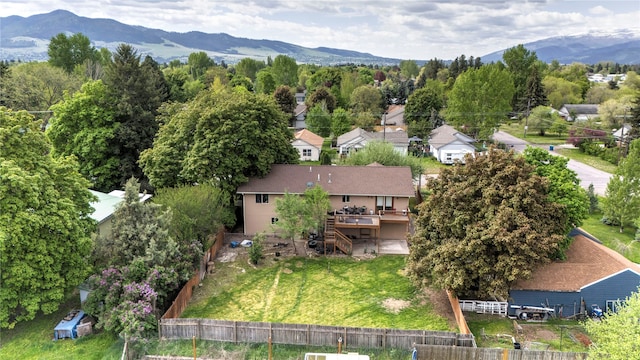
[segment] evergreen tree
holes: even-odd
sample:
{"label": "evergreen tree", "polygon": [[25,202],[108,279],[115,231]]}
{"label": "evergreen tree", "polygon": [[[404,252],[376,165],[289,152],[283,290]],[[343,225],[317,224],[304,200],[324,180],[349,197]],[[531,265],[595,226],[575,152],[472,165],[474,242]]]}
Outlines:
{"label": "evergreen tree", "polygon": [[117,131],[116,136],[119,148],[121,181],[122,186],[131,176],[140,179],[143,189],[149,189],[148,181],[142,172],[138,164],[139,156],[142,151],[151,147],[156,133],[159,127],[156,118],[160,104],[165,101],[168,95],[168,89],[162,73],[158,68],[157,63],[147,56],[141,65],[140,57],[130,45],[120,44],[116,50],[112,64],[106,70],[104,81],[115,104],[115,119],[120,125]]}
{"label": "evergreen tree", "polygon": [[606,188],[605,197],[602,202],[602,208],[605,218],[619,226],[620,232],[623,232],[625,226],[638,218],[640,211],[640,138],[631,142],[628,156],[621,161],[610,180]]}

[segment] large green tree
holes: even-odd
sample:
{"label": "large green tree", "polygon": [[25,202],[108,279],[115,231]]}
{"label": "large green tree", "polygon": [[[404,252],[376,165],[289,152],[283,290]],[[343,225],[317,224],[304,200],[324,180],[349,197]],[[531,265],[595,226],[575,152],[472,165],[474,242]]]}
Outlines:
{"label": "large green tree", "polygon": [[159,106],[168,98],[168,88],[163,75],[155,61],[147,56],[141,64],[140,57],[130,45],[120,44],[116,50],[113,61],[107,69],[104,79],[110,97],[115,103],[115,119],[120,125],[117,131],[117,143],[119,148],[120,166],[119,172],[121,186],[130,178],[134,177],[140,180],[143,189],[148,189],[148,183],[138,164],[139,156],[142,151],[151,147],[159,125],[156,121]]}
{"label": "large green tree", "polygon": [[437,120],[441,117],[431,115],[438,114],[444,105],[444,91],[443,86],[440,82],[433,80],[427,80],[425,85],[411,94],[408,99],[405,108],[404,117],[409,127],[409,133],[420,137],[426,139],[434,128],[443,125]]}
{"label": "large green tree", "polygon": [[91,44],[89,38],[81,33],[74,34],[68,37],[64,33],[60,33],[51,38],[48,47],[48,51],[49,63],[54,66],[59,67],[68,73],[72,73],[75,67],[82,64],[88,60],[96,60],[99,56],[97,51]]}
{"label": "large green tree", "polygon": [[47,131],[47,136],[52,140],[54,156],[66,156],[73,155],[77,158],[82,175],[92,182],[94,189],[104,192],[108,192],[120,186],[121,177],[119,173],[120,168],[119,149],[117,145],[117,131],[120,125],[115,119],[113,102],[107,93],[106,86],[99,80],[86,83],[81,90],[73,95],[66,95],[64,100],[53,106],[52,109],[55,115]]}
{"label": "large green tree", "polygon": [[310,109],[307,113],[305,118],[305,122],[307,126],[308,130],[323,137],[329,137],[331,133],[332,117],[330,113],[321,106],[321,104],[317,104]]}
{"label": "large green tree", "polygon": [[621,161],[614,174],[609,181],[605,192],[605,196],[601,203],[605,219],[606,218],[614,223],[619,225],[620,232],[623,232],[625,226],[639,217],[640,213],[640,138],[630,143],[628,155]]}
{"label": "large green tree", "polygon": [[341,108],[336,108],[331,116],[331,131],[332,135],[336,138],[341,135],[351,130],[352,121],[349,112]]}
{"label": "large green tree", "polygon": [[502,120],[506,118],[511,109],[510,103],[513,97],[514,91],[513,82],[509,73],[497,64],[489,64],[476,69],[472,67],[458,77],[449,95],[447,106],[447,120],[458,128],[462,129],[466,133],[476,138],[487,139]]}
{"label": "large green tree", "polygon": [[273,61],[273,63],[271,67],[271,71],[275,81],[275,86],[286,85],[292,87],[296,86],[298,82],[298,66],[295,59],[285,55],[278,55]]}
{"label": "large green tree", "polygon": [[543,104],[538,103],[539,99],[535,97],[536,92],[531,90],[533,85],[529,82],[531,77],[533,84],[537,84],[534,79],[538,78],[538,83],[540,82],[537,69],[534,69],[537,59],[536,53],[527,49],[521,44],[504,51],[503,55],[503,59],[511,76],[515,90],[511,102],[514,111],[518,112],[522,112],[528,109]]}
{"label": "large green tree", "polygon": [[[548,197],[550,201],[560,204],[565,215],[563,218],[567,221],[564,225],[565,234],[568,234],[572,228],[581,226],[584,219],[586,219],[590,210],[590,201],[586,191],[580,186],[580,180],[575,172],[567,167],[569,159],[564,157],[555,156],[543,149],[536,147],[527,147],[523,153],[527,163],[535,167],[535,173],[546,178],[549,183],[549,188]],[[567,248],[571,239],[567,236],[560,249],[561,252]]]}
{"label": "large green tree", "polygon": [[230,195],[208,184],[201,184],[192,186],[181,186],[173,188],[162,188],[157,190],[152,202],[162,205],[166,209],[171,210],[171,217],[169,227],[169,233],[175,239],[179,246],[187,248],[197,241],[204,251],[210,246],[209,237],[217,232],[223,226],[232,227],[236,221],[231,206]]}
{"label": "large green tree", "polygon": [[88,268],[87,259],[91,249],[90,233],[95,229],[95,224],[89,216],[92,212],[90,201],[94,200],[88,189],[89,183],[77,172],[77,165],[73,157],[53,158],[50,154],[50,145],[37,122],[26,111],[14,112],[6,108],[0,108],[0,312],[0,328],[11,328],[18,322],[33,319],[39,311],[48,314],[56,311],[65,298],[65,294],[84,280]]}
{"label": "large green tree", "polygon": [[539,106],[534,108],[528,116],[527,115],[525,133],[531,131],[531,132],[535,131],[539,136],[544,136],[554,123],[556,120],[561,119],[564,121],[557,112],[554,112],[552,108],[545,106]]}
{"label": "large green tree", "polygon": [[386,105],[383,100],[381,92],[375,87],[368,85],[363,85],[355,89],[351,95],[351,111],[356,114],[368,111],[374,114],[381,114]]}
{"label": "large green tree", "polygon": [[640,334],[640,288],[621,303],[617,308],[615,313],[608,314],[599,321],[587,321],[585,325],[592,341],[592,345],[589,349],[589,359],[600,360],[615,360],[640,359],[640,346],[638,346]]}
{"label": "large green tree", "polygon": [[7,97],[5,101],[6,105],[13,110],[28,110],[38,118],[43,120],[43,127],[50,117],[49,109],[53,105],[62,100],[65,92],[71,94],[80,89],[82,82],[81,78],[74,74],[70,74],[59,68],[44,62],[31,62],[17,65],[11,67],[11,76],[3,81]]}
{"label": "large green tree", "polygon": [[410,238],[411,245],[408,261],[408,271],[415,284],[421,286],[428,285],[450,290],[459,296],[470,296],[474,298],[506,298],[510,285],[517,280],[529,277],[534,269],[550,260],[556,253],[564,237],[566,218],[561,205],[550,200],[548,181],[536,174],[534,168],[526,163],[524,158],[492,147],[487,153],[467,158],[466,164],[443,169],[437,179],[430,179],[427,184],[428,196],[420,206],[415,232]]}
{"label": "large green tree", "polygon": [[141,165],[154,187],[172,187],[180,184],[203,183],[211,183],[229,193],[235,193],[236,187],[254,176],[263,176],[269,172],[272,164],[279,163],[297,163],[298,154],[291,144],[293,136],[287,127],[288,119],[271,96],[254,94],[246,92],[220,91],[203,91],[196,99],[180,109],[174,108],[166,114],[167,120],[159,132],[152,148],[145,151],[141,157]]}

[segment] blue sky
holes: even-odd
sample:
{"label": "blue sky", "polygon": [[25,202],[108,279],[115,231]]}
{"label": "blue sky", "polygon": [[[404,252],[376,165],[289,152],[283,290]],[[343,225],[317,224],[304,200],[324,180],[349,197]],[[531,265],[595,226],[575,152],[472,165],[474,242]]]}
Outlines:
{"label": "blue sky", "polygon": [[307,47],[329,47],[359,51],[387,57],[424,60],[433,58],[452,59],[462,54],[476,57],[519,44],[555,36],[581,34],[591,32],[606,33],[621,29],[633,30],[640,38],[640,0],[607,1],[571,0],[478,0],[456,1],[428,0],[263,0],[227,0],[140,0],[136,1],[124,0],[2,0],[2,16],[17,15],[26,16],[64,9],[89,18],[109,18],[128,24],[179,32],[198,31],[209,33],[226,33],[233,36],[257,39],[279,40]]}

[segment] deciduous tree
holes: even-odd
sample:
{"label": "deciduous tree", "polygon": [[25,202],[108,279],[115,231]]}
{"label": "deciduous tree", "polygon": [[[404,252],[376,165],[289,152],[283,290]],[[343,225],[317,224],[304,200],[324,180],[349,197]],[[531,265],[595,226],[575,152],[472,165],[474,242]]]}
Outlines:
{"label": "deciduous tree", "polygon": [[89,203],[95,199],[88,190],[89,183],[78,173],[76,161],[71,157],[53,158],[50,154],[50,145],[37,122],[26,111],[15,112],[0,106],[0,285],[0,328],[11,328],[18,322],[34,319],[39,310],[46,314],[56,311],[65,298],[65,294],[85,279],[88,267],[87,259],[91,249],[90,233],[95,229],[95,223],[90,217],[92,210]]}
{"label": "deciduous tree", "polygon": [[108,192],[119,187],[121,181],[119,152],[116,136],[120,124],[115,120],[115,110],[111,99],[104,84],[99,80],[85,83],[81,90],[73,95],[66,95],[63,101],[51,107],[55,115],[46,133],[53,145],[53,156],[75,156],[79,163],[81,175],[92,182],[92,187],[99,191]]}
{"label": "deciduous tree", "polygon": [[441,125],[433,122],[432,112],[438,113],[444,105],[444,89],[440,82],[433,80],[427,80],[426,84],[409,96],[407,103],[405,107],[404,117],[409,127],[409,134],[423,138],[427,138],[433,129]]}
{"label": "deciduous tree", "polygon": [[636,359],[640,358],[640,347],[638,346],[638,334],[640,334],[640,297],[640,288],[626,299],[616,308],[616,312],[608,314],[599,321],[587,321],[585,325],[593,344],[589,349],[589,359],[602,360],[619,360]]}
{"label": "deciduous tree", "polygon": [[352,125],[352,121],[349,112],[348,112],[342,108],[336,108],[331,116],[331,131],[332,135],[336,138],[341,135],[351,130]]}
{"label": "deciduous tree", "polygon": [[285,85],[292,87],[296,86],[298,82],[298,73],[297,75],[298,66],[295,59],[285,55],[278,55],[273,61],[273,63],[271,67],[275,82],[276,86]]}
{"label": "deciduous tree", "polygon": [[385,166],[408,166],[411,168],[412,176],[416,179],[423,171],[423,166],[420,160],[414,157],[404,155],[395,150],[393,145],[391,143],[380,141],[369,141],[365,147],[357,152],[350,154],[350,156],[344,159],[343,163],[347,165],[358,165],[365,166],[374,163],[378,163]]}
{"label": "deciduous tree", "polygon": [[625,226],[635,220],[640,213],[640,139],[631,142],[629,148],[629,153],[620,163],[608,183],[602,203],[602,208],[604,217],[619,225],[620,232],[623,232]]}
{"label": "deciduous tree", "polygon": [[72,73],[75,67],[82,64],[88,60],[94,60],[98,58],[97,50],[91,46],[90,39],[81,33],[74,34],[68,37],[64,33],[61,33],[51,38],[48,47],[48,51],[49,63],[54,66],[62,68],[67,73]]}
{"label": "deciduous tree", "polygon": [[457,78],[449,96],[447,107],[447,120],[458,128],[464,128],[464,132],[476,138],[487,139],[502,120],[506,118],[511,109],[510,103],[513,97],[514,89],[513,82],[509,73],[498,65],[492,64],[483,66],[478,69],[473,68],[466,71]]}
{"label": "deciduous tree", "polygon": [[370,85],[363,85],[355,89],[351,95],[351,111],[356,114],[362,112],[368,111],[374,114],[382,114],[383,109],[386,105],[383,100],[380,90]]}
{"label": "deciduous tree", "polygon": [[492,148],[486,153],[474,157],[468,156],[465,165],[458,165],[442,170],[439,177],[428,181],[427,188],[429,195],[419,208],[415,234],[410,237],[411,246],[408,261],[409,275],[417,286],[429,285],[450,290],[459,296],[470,296],[474,298],[506,298],[510,285],[515,281],[529,277],[534,269],[550,260],[557,250],[564,237],[566,220],[561,205],[549,200],[548,181],[534,173],[534,168],[513,153]]}
{"label": "deciduous tree", "polygon": [[310,109],[307,113],[305,120],[308,130],[320,136],[325,137],[329,137],[331,133],[332,116],[327,110],[322,107],[322,104],[317,104]]}

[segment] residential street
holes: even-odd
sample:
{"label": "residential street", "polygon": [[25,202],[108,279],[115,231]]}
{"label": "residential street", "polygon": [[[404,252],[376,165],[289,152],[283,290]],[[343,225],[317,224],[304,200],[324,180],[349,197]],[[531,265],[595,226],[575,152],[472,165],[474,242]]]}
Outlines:
{"label": "residential street", "polygon": [[[567,167],[577,173],[578,177],[581,181],[581,186],[586,189],[592,184],[594,185],[594,190],[596,194],[601,195],[605,194],[607,184],[612,175],[612,174],[596,169],[588,165],[570,159],[568,163]],[[493,134],[493,139],[511,146],[514,150],[521,153],[529,144],[525,141],[502,131],[499,131]],[[561,156],[560,154],[554,151],[549,151],[556,156]],[[548,150],[550,148],[546,147],[544,148]]]}

